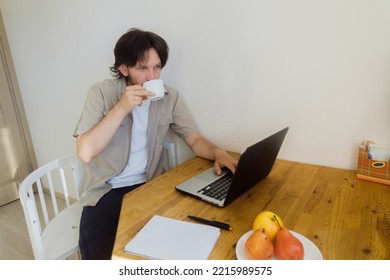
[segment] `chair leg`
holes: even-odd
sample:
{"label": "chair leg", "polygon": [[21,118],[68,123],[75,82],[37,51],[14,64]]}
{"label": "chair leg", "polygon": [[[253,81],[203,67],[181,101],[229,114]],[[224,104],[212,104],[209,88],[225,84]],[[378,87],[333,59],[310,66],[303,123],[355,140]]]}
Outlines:
{"label": "chair leg", "polygon": [[80,251],[79,249],[76,253],[76,258],[77,260],[81,260],[81,258],[82,260]]}

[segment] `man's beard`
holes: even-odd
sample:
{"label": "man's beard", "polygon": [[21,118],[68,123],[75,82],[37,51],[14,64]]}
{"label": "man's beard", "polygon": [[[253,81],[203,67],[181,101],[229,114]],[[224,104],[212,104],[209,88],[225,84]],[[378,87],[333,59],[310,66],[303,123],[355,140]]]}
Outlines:
{"label": "man's beard", "polygon": [[139,85],[139,84],[135,82],[133,78],[131,76],[129,72],[129,74],[126,78],[125,76],[127,86],[138,85]]}

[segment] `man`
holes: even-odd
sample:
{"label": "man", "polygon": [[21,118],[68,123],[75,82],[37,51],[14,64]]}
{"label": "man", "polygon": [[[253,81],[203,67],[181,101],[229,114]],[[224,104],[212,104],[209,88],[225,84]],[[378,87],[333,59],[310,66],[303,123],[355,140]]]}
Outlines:
{"label": "man", "polygon": [[90,88],[81,117],[73,135],[77,138],[77,154],[84,163],[84,189],[81,198],[84,207],[80,224],[80,237],[79,242],[82,259],[110,259],[114,243],[123,195],[159,175],[163,172],[163,150],[164,140],[169,128],[182,138],[195,154],[207,159],[214,160],[214,169],[217,174],[221,173],[221,168],[226,167],[234,172],[238,162],[225,151],[220,149],[200,135],[190,114],[176,90],[165,85],[165,96],[157,101],[151,101],[147,98],[155,94],[147,91],[142,86],[146,81],[159,78],[168,58],[169,48],[164,39],[154,33],[132,28],[118,40],[114,50],[115,64],[110,68],[115,78],[95,84]]}

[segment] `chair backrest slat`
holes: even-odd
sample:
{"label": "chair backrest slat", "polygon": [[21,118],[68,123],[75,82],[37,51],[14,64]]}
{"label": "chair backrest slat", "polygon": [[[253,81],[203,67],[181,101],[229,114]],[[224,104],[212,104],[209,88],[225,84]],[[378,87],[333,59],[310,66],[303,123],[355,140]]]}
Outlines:
{"label": "chair backrest slat", "polygon": [[79,161],[72,161],[71,164],[71,171],[73,175],[73,179],[75,183],[75,191],[77,196],[77,200],[80,200],[81,195],[82,191],[82,179],[83,181],[80,163]]}
{"label": "chair backrest slat", "polygon": [[62,188],[64,196],[65,201],[67,206],[71,205],[70,204],[69,197],[68,186],[66,180],[64,169],[65,168],[61,167],[59,169],[61,178]]}
{"label": "chair backrest slat", "polygon": [[46,202],[43,191],[43,189],[41,181],[41,176],[36,182],[37,189],[40,203],[40,208],[42,211],[43,219],[44,217],[45,226],[50,222],[49,217],[47,209]]}
{"label": "chair backrest slat", "polygon": [[54,215],[58,215],[59,211],[58,207],[56,194],[53,182],[52,175],[51,171],[48,171],[46,175],[48,183],[48,187],[51,198],[51,202],[53,207]]}

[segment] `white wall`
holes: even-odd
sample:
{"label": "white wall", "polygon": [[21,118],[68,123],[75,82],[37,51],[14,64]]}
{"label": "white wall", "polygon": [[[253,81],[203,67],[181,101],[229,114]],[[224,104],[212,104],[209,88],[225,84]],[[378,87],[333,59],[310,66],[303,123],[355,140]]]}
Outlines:
{"label": "white wall", "polygon": [[110,77],[109,68],[113,62],[112,50],[117,39],[130,27],[138,27],[161,34],[169,42],[171,54],[163,76],[166,82],[179,90],[188,104],[203,134],[218,145],[226,149],[239,152],[248,145],[286,126],[291,127],[278,158],[344,168],[355,168],[357,147],[362,140],[370,139],[382,144],[390,144],[390,0],[281,0],[277,1],[263,0],[168,0],[162,1],[94,0],[0,0],[0,4],[39,164],[73,152],[75,144],[72,133],[81,111],[88,88],[93,83]]}

